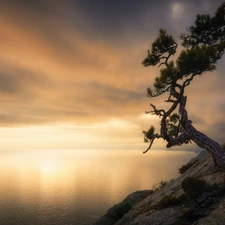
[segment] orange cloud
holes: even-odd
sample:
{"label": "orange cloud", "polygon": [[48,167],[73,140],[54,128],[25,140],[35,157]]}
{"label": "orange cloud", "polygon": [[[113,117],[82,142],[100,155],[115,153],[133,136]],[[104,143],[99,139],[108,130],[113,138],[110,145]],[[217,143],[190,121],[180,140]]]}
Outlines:
{"label": "orange cloud", "polygon": [[[4,127],[31,126],[44,126],[64,124],[73,124],[74,127],[83,125],[88,126],[105,123],[114,130],[109,135],[120,137],[120,132],[108,122],[115,119],[130,123],[135,127],[129,128],[123,134],[134,128],[138,138],[140,138],[142,129],[148,129],[149,125],[158,123],[150,117],[149,121],[140,117],[149,107],[150,100],[160,108],[166,106],[164,96],[158,99],[147,99],[145,89],[151,85],[159,72],[159,68],[144,68],[141,64],[151,43],[157,35],[158,29],[162,25],[172,31],[176,30],[173,25],[171,7],[162,7],[156,4],[154,10],[142,6],[136,9],[133,4],[126,13],[117,12],[120,18],[114,18],[112,9],[107,8],[111,17],[107,17],[106,13],[99,14],[87,6],[82,7],[77,3],[76,7],[67,1],[62,5],[57,1],[53,4],[49,2],[38,6],[31,2],[27,5],[20,5],[9,0],[6,4],[0,3],[0,30],[1,34],[0,49],[0,100],[1,104],[0,117],[0,126]],[[190,113],[190,119],[194,118],[193,122],[213,135],[204,124],[222,123],[225,108],[224,101],[224,80],[221,75],[224,70],[223,58],[217,73],[200,77],[193,82],[187,91],[188,97],[188,106]],[[184,25],[187,18],[180,19],[179,25]],[[174,9],[177,16],[182,16],[176,6]],[[107,132],[105,127],[102,131],[98,131],[100,136]],[[105,15],[107,20],[101,21],[101,15]],[[162,15],[161,19],[155,19],[156,14]],[[188,10],[179,3],[183,10]],[[180,33],[174,33],[175,38]],[[134,133],[130,136],[134,140]],[[184,16],[189,14],[185,11]]]}

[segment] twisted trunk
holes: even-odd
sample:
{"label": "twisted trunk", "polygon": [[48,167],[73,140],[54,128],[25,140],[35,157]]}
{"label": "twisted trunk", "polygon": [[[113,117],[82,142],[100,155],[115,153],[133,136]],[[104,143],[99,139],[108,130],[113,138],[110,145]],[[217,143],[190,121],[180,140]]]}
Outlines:
{"label": "twisted trunk", "polygon": [[210,138],[204,134],[198,131],[191,125],[190,126],[189,133],[191,137],[191,141],[192,140],[200,147],[208,151],[211,155],[213,159],[215,164],[220,167],[224,169],[225,169],[225,151],[220,144]]}
{"label": "twisted trunk", "polygon": [[191,140],[195,142],[198,146],[208,151],[211,155],[216,165],[225,169],[225,151],[220,144],[210,138],[204,134],[195,129],[192,125],[192,123],[189,119],[188,121],[188,116],[187,112],[185,108],[186,102],[186,97],[182,96],[181,100],[180,101],[180,107],[179,112],[182,116],[182,120],[181,121],[182,125],[187,133],[188,133]]}
{"label": "twisted trunk", "polygon": [[204,149],[208,151],[211,155],[216,165],[224,169],[225,169],[225,151],[220,144],[210,138],[204,134],[195,129],[192,124],[192,121],[189,120],[187,112],[185,108],[186,104],[186,97],[182,95],[179,100],[180,105],[179,112],[181,116],[181,124],[184,130],[180,135],[175,138],[171,138],[166,135],[166,138],[168,142],[167,147],[171,147],[176,145],[180,145],[185,143],[189,140],[191,140],[195,142],[199,147]]}

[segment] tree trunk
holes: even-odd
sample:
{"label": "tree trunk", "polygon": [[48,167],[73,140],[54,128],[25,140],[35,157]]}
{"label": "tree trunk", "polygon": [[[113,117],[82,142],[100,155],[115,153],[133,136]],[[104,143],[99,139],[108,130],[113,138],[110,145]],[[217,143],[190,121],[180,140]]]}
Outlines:
{"label": "tree trunk", "polygon": [[216,165],[224,169],[225,169],[225,151],[220,144],[210,138],[204,134],[196,130],[192,125],[192,123],[188,118],[187,112],[185,108],[186,102],[186,97],[182,96],[181,99],[180,103],[180,107],[179,111],[182,117],[181,122],[184,129],[187,133],[190,139],[195,142],[198,146],[208,151],[211,155]]}
{"label": "tree trunk", "polygon": [[[170,108],[167,112],[164,112],[161,120],[161,124],[160,135],[155,134],[153,139],[152,139],[148,148],[144,153],[150,149],[153,142],[155,138],[162,138],[167,141],[166,147],[169,148],[173,146],[177,146],[185,144],[188,144],[191,140],[196,143],[199,147],[204,149],[208,151],[212,157],[216,165],[224,169],[225,169],[225,151],[221,145],[204,134],[195,129],[192,125],[192,121],[188,120],[188,115],[186,109],[186,101],[187,97],[183,95],[183,88],[180,93],[177,95],[173,93],[170,95],[177,99],[173,101],[169,100],[167,102],[174,102]],[[167,117],[176,109],[179,104],[179,113],[181,117],[180,122],[183,129],[181,133],[177,132],[178,136],[173,137],[167,133]],[[161,116],[159,112],[163,110],[157,110],[154,105],[150,105],[155,109],[151,112],[153,114]],[[179,129],[179,125],[178,127],[177,129]]]}
{"label": "tree trunk", "polygon": [[220,167],[224,169],[225,169],[225,151],[220,144],[210,138],[204,134],[198,131],[192,126],[191,125],[191,130],[189,131],[191,136],[191,140],[192,140],[200,147],[208,151],[211,155],[213,159],[215,164]]}

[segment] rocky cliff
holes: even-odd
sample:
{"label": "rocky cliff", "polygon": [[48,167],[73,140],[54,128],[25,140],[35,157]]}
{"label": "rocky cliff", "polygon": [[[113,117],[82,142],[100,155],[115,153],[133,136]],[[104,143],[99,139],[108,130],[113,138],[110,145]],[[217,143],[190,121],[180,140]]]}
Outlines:
{"label": "rocky cliff", "polygon": [[164,184],[157,190],[148,190],[135,192],[129,195],[120,203],[115,205],[108,210],[106,214],[99,219],[94,225],[175,225],[187,225],[191,224],[196,225],[225,225],[225,171],[217,167],[215,167],[211,158],[206,152],[201,152],[196,158],[191,160],[190,163],[191,167],[184,169],[187,171],[182,171],[182,175],[176,179]]}

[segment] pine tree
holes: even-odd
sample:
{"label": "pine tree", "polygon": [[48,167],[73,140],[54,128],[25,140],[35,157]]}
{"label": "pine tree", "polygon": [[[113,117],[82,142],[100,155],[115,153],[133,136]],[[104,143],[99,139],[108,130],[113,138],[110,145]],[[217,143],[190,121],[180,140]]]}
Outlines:
{"label": "pine tree", "polygon": [[168,96],[165,102],[169,104],[169,110],[157,109],[155,105],[150,104],[153,110],[146,112],[159,116],[161,120],[159,133],[155,133],[155,127],[151,126],[147,131],[143,131],[145,142],[149,142],[149,146],[144,153],[150,149],[155,139],[163,138],[167,143],[166,148],[180,145],[187,144],[193,141],[200,147],[207,150],[211,155],[216,165],[225,169],[225,151],[221,145],[196,129],[193,125],[191,120],[189,120],[186,108],[187,97],[185,94],[185,88],[191,84],[196,76],[202,75],[206,72],[213,72],[216,68],[216,63],[220,60],[224,53],[225,49],[225,1],[217,10],[213,17],[207,14],[197,15],[195,24],[187,29],[187,33],[181,34],[180,37],[183,48],[176,60],[171,60],[171,56],[175,55],[178,45],[173,37],[167,34],[166,30],[160,29],[158,36],[151,46],[151,50],[148,50],[147,56],[142,63],[145,67],[152,66],[157,66],[161,68],[158,78],[157,76],[152,88],[147,88],[147,97],[157,97],[165,93]]}

